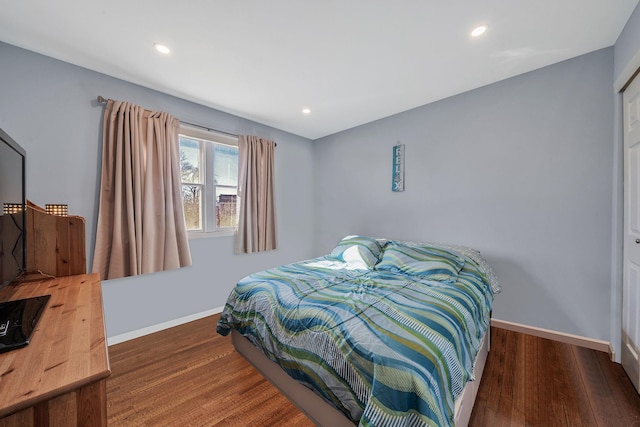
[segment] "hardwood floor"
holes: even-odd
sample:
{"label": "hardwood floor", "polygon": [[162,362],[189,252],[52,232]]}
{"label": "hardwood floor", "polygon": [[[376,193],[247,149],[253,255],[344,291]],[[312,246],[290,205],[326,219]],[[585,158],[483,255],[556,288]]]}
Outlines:
{"label": "hardwood floor", "polygon": [[[112,426],[314,426],[311,422],[285,398],[233,349],[229,338],[215,334],[217,315],[109,347],[112,374],[107,383],[108,424]],[[610,362],[606,354],[497,328],[492,328],[492,346],[470,424],[475,427],[526,426],[626,426],[640,426],[640,399],[620,365]]]}
{"label": "hardwood floor", "polygon": [[580,347],[492,327],[492,339],[491,348],[470,422],[470,426],[576,426],[621,427],[640,426],[640,398],[620,364],[610,362],[608,354]]}
{"label": "hardwood floor", "polygon": [[235,352],[229,338],[218,335],[215,331],[217,315],[109,347],[109,354],[112,373],[107,382],[107,410],[109,426],[192,426],[196,427],[217,426],[314,426],[311,422],[241,356]]}

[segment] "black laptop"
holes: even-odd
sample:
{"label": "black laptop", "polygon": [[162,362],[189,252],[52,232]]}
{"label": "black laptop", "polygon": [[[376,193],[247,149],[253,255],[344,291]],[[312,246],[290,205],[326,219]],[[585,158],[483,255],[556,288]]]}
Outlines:
{"label": "black laptop", "polygon": [[28,345],[38,322],[51,295],[45,295],[36,297],[25,299],[4,302],[0,302],[0,353],[20,348]]}

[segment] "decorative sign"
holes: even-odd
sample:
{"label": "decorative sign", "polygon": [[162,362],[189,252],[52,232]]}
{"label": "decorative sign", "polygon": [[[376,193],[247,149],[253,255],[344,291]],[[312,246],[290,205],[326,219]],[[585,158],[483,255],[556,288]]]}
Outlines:
{"label": "decorative sign", "polygon": [[399,144],[399,143],[393,147],[393,163],[392,186],[392,191],[396,192],[400,192],[404,191],[404,144]]}

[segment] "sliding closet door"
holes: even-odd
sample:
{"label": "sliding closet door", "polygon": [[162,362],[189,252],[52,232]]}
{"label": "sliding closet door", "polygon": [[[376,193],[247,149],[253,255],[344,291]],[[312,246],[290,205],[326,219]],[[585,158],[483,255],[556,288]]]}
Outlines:
{"label": "sliding closet door", "polygon": [[623,296],[622,343],[621,360],[624,367],[637,390],[640,390],[640,238],[640,77],[636,77],[623,93],[624,159],[624,215]]}

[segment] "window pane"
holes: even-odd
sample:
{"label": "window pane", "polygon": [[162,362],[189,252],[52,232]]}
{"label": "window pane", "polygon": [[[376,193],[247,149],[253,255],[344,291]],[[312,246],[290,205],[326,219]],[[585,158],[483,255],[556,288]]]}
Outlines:
{"label": "window pane", "polygon": [[238,168],[238,148],[236,147],[218,144],[214,144],[214,177],[216,185],[220,185],[237,186]]}
{"label": "window pane", "polygon": [[216,187],[216,223],[217,227],[236,227],[236,210],[237,188],[224,188]]}
{"label": "window pane", "polygon": [[180,152],[181,174],[181,179],[183,183],[201,183],[200,170],[201,172],[200,164],[201,154],[201,142],[198,140],[189,138],[181,135],[180,138]]}
{"label": "window pane", "polygon": [[202,194],[200,185],[184,185],[183,183],[182,190],[185,219],[187,230],[202,230],[202,216],[201,214],[202,210],[201,206],[202,202],[201,194]]}

